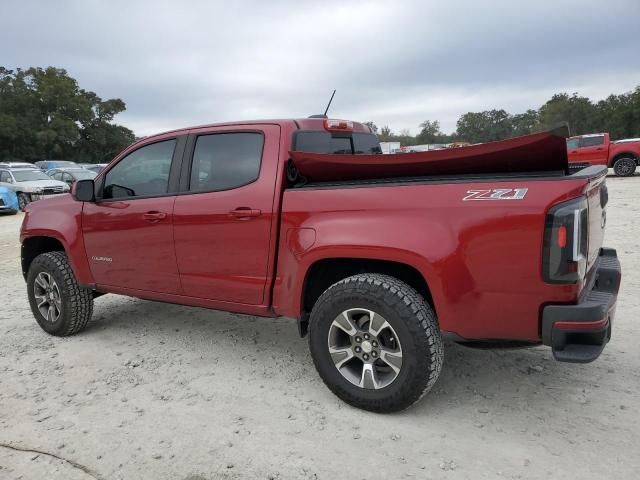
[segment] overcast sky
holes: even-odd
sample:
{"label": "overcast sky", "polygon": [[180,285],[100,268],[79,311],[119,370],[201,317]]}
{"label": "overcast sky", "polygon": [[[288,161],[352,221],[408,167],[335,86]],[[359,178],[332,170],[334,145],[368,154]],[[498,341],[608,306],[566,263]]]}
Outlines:
{"label": "overcast sky", "polygon": [[553,92],[575,92],[597,99],[627,91],[640,84],[640,0],[539,0],[307,1],[303,0],[223,1],[96,1],[88,0],[62,1],[0,0],[0,64],[9,68],[51,65],[64,68],[85,88],[104,98],[122,97],[128,109],[116,119],[140,136],[173,128],[229,120],[307,116],[322,111],[333,88],[338,89],[329,116],[386,124],[396,131],[407,128],[416,133],[423,119],[439,120],[445,132],[453,131],[460,113],[503,107],[512,114],[540,106]]}

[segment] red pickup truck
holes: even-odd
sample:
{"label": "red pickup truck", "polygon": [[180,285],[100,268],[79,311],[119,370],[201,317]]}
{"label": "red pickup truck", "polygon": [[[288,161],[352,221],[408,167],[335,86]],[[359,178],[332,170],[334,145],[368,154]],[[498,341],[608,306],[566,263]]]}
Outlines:
{"label": "red pickup truck", "polygon": [[640,162],[640,139],[634,139],[611,141],[608,133],[599,133],[572,137],[567,139],[568,158],[572,169],[576,170],[591,165],[603,165],[614,169],[614,173],[618,176],[632,176]]}
{"label": "red pickup truck", "polygon": [[[444,361],[443,336],[462,342],[509,340],[550,347],[557,361],[588,362],[597,358],[609,340],[621,275],[615,250],[602,248],[607,206],[606,168],[596,166],[568,175],[565,138],[542,135],[436,152],[380,155],[378,139],[365,124],[321,118],[228,123],[173,131],[141,139],[117,156],[95,179],[76,182],[71,194],[32,203],[27,208],[21,231],[22,265],[30,306],[39,325],[51,335],[65,336],[80,332],[91,318],[95,296],[110,293],[253,315],[296,318],[301,336],[308,335],[313,360],[322,379],[337,396],[355,406],[377,412],[397,411],[413,404],[435,384]],[[558,169],[538,164],[545,155]]]}

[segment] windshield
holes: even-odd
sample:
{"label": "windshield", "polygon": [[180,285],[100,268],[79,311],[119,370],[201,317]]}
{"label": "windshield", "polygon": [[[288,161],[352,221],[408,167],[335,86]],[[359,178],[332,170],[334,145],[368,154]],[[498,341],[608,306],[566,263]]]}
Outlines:
{"label": "windshield", "polygon": [[96,172],[91,171],[87,170],[80,170],[76,171],[70,171],[69,173],[77,180],[92,179],[96,177],[97,176]]}
{"label": "windshield", "polygon": [[36,170],[32,170],[16,171],[15,170],[12,172],[16,182],[32,181],[43,180],[51,180],[51,178],[44,173]]}

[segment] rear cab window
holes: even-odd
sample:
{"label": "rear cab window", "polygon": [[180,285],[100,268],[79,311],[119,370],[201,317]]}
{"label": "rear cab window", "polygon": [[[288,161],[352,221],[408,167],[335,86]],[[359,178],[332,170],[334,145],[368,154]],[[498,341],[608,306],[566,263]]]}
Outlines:
{"label": "rear cab window", "polygon": [[347,136],[341,134],[340,136],[334,135],[327,131],[319,130],[299,130],[294,133],[293,144],[293,150],[314,153],[345,154],[380,154],[382,153],[377,136],[370,133],[358,132],[354,132]]}

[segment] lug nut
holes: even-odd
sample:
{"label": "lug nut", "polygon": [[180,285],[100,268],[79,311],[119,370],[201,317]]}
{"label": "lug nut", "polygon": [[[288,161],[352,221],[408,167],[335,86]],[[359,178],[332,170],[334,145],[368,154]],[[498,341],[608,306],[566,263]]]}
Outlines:
{"label": "lug nut", "polygon": [[358,346],[357,347],[356,345],[355,350],[358,354],[361,350],[362,349]]}
{"label": "lug nut", "polygon": [[370,357],[366,354],[363,355],[364,360],[368,360],[369,358]]}
{"label": "lug nut", "polygon": [[372,344],[373,347],[377,347],[378,345],[376,341],[373,341]]}
{"label": "lug nut", "polygon": [[356,342],[360,343],[362,340],[361,338],[357,336],[355,339]]}
{"label": "lug nut", "polygon": [[371,354],[373,358],[377,357],[377,352],[375,351],[374,350]]}
{"label": "lug nut", "polygon": [[369,335],[368,334],[364,334],[364,337],[367,341],[369,339]]}

